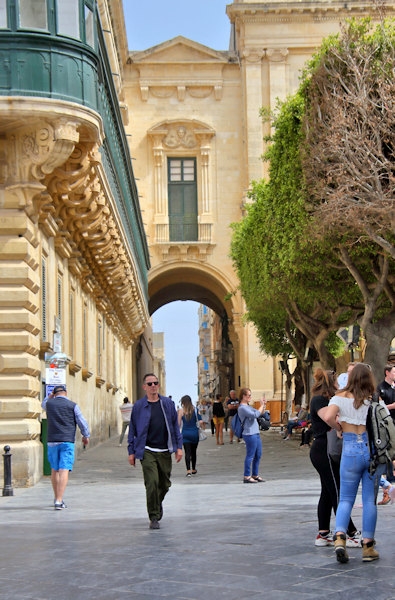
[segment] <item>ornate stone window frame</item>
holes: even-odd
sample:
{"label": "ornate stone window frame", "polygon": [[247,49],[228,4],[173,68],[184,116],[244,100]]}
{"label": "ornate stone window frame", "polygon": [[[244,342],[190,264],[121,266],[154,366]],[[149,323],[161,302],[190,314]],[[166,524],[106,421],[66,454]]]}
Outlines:
{"label": "ornate stone window frame", "polygon": [[167,158],[176,156],[196,158],[198,198],[198,244],[212,244],[213,206],[212,189],[213,185],[212,150],[212,140],[215,135],[215,131],[204,123],[194,120],[168,120],[154,126],[147,132],[151,142],[152,159],[154,167],[154,212],[153,216],[154,230],[154,244],[162,244],[162,251],[167,247],[181,244],[177,242],[169,242],[169,225],[167,179]]}

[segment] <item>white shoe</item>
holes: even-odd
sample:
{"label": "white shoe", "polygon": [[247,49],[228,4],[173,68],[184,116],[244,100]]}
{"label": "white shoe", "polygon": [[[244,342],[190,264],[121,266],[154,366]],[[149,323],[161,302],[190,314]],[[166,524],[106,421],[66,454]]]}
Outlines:
{"label": "white shoe", "polygon": [[361,547],[361,533],[360,531],[356,531],[353,536],[347,536],[346,543],[346,547],[351,548],[357,547]]}
{"label": "white shoe", "polygon": [[322,536],[319,532],[315,540],[315,546],[320,547],[333,546],[334,542],[333,541],[333,537],[332,532],[327,533],[329,534],[323,535]]}

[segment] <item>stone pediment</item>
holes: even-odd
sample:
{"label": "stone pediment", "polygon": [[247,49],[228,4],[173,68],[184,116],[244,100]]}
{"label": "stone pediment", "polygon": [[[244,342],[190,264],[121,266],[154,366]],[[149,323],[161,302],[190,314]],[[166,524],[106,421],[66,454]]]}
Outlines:
{"label": "stone pediment", "polygon": [[141,52],[133,52],[129,55],[128,64],[136,70],[143,101],[147,101],[150,95],[159,98],[168,98],[175,95],[181,103],[187,95],[204,99],[213,93],[217,101],[222,98],[223,80],[223,70],[228,61],[230,54],[225,52],[216,51],[181,36]]}
{"label": "stone pediment", "polygon": [[154,62],[155,63],[223,63],[227,63],[229,53],[225,51],[217,51],[182,36],[181,35],[143,51],[133,51],[129,53],[128,63],[136,63],[141,64]]}

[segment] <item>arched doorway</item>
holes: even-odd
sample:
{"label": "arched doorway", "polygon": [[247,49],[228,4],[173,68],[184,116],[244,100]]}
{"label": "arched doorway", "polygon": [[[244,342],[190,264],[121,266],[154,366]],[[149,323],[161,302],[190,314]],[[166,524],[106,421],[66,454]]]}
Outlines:
{"label": "arched doorway", "polygon": [[226,393],[237,384],[240,376],[239,353],[239,335],[235,328],[234,316],[235,312],[235,300],[230,293],[229,286],[222,274],[216,273],[213,268],[206,265],[182,263],[184,264],[162,265],[150,272],[149,285],[149,311],[151,315],[162,306],[178,300],[195,301],[207,307],[216,314],[216,342],[212,349],[211,363],[211,372],[215,372],[215,383],[211,382],[209,393]]}

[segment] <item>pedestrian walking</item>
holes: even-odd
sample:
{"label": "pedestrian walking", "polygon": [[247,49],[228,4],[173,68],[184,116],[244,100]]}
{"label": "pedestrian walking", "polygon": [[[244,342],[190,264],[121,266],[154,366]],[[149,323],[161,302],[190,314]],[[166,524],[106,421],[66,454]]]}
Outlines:
{"label": "pedestrian walking", "polygon": [[147,510],[150,521],[149,529],[160,529],[159,522],[163,515],[163,500],[171,486],[172,454],[173,452],[178,463],[182,458],[182,437],[178,423],[177,413],[174,402],[168,398],[159,394],[159,382],[157,376],[150,372],[143,377],[143,388],[146,394],[133,405],[128,435],[128,444],[129,464],[135,466],[136,459],[140,459],[143,472],[146,495]]}
{"label": "pedestrian walking", "polygon": [[73,468],[75,457],[75,441],[76,427],[78,426],[82,435],[82,441],[85,447],[89,442],[90,434],[89,427],[77,404],[68,398],[66,385],[56,385],[51,393],[43,400],[42,407],[47,413],[47,454],[51,469],[51,481],[54,494],[54,510],[61,510],[66,507],[64,500],[64,494],[68,483],[69,475]]}
{"label": "pedestrian walking", "polygon": [[133,406],[129,401],[128,397],[123,398],[123,404],[119,408],[121,413],[122,423],[122,428],[119,441],[119,446],[121,446],[124,438],[125,433],[129,426],[131,414]]}
{"label": "pedestrian walking", "polygon": [[[333,538],[330,528],[330,523],[332,511],[336,514],[339,500],[340,486],[340,464],[331,459],[328,452],[327,435],[331,428],[324,420],[325,411],[331,397],[337,393],[337,379],[334,371],[317,368],[314,374],[314,383],[311,390],[312,396],[310,403],[310,409],[311,427],[314,439],[310,451],[310,459],[320,478],[321,488],[320,495],[317,507],[318,531],[315,541],[315,546],[320,547],[333,546]],[[347,538],[346,543],[347,547],[360,547],[360,534],[350,516],[347,528]]]}
{"label": "pedestrian walking", "polygon": [[340,499],[336,515],[336,530],[334,538],[334,543],[337,562],[346,563],[349,559],[346,549],[346,534],[352,508],[354,504],[360,482],[362,482],[362,561],[369,562],[379,559],[379,554],[375,549],[375,533],[377,517],[377,511],[376,500],[380,476],[379,468],[373,476],[369,474],[370,451],[366,427],[366,422],[370,400],[375,390],[375,383],[370,366],[359,362],[350,373],[345,388],[337,392],[331,399],[323,416],[328,425],[343,434],[343,446],[340,467]]}
{"label": "pedestrian walking", "polygon": [[190,477],[197,473],[196,467],[197,455],[197,451],[199,440],[199,429],[202,418],[195,407],[193,406],[191,397],[186,395],[181,398],[181,407],[178,412],[178,420],[179,426],[182,432],[184,450],[185,454],[185,462],[187,471],[185,476]]}
{"label": "pedestrian walking", "polygon": [[[230,444],[233,444],[234,433],[232,427],[232,420],[234,416],[237,412],[239,405],[239,401],[235,390],[230,390],[229,394],[229,398],[227,401],[228,418],[228,422],[230,427]],[[237,440],[239,442],[241,441],[238,437]]]}
{"label": "pedestrian walking", "polygon": [[213,412],[213,420],[215,428],[216,441],[217,445],[224,445],[223,438],[223,429],[224,425],[225,411],[221,394],[216,394],[216,396],[212,406]]}

